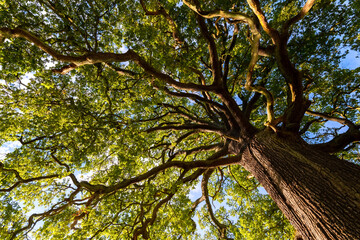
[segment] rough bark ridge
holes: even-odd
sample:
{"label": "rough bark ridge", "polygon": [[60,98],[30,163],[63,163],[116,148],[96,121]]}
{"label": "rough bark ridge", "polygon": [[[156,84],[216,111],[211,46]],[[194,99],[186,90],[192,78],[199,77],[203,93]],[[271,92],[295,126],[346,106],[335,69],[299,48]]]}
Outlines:
{"label": "rough bark ridge", "polygon": [[246,148],[241,161],[243,166],[255,176],[303,238],[311,240],[328,239],[357,239],[360,235],[360,166],[350,163],[314,149],[300,140],[289,140],[269,131],[263,131],[255,136]]}

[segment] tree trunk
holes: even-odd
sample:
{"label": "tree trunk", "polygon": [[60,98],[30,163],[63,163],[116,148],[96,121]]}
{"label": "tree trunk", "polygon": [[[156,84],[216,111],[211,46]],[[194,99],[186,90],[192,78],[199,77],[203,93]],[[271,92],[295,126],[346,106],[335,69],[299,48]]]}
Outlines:
{"label": "tree trunk", "polygon": [[241,163],[248,171],[252,173],[266,190],[303,239],[323,240],[327,239],[342,240],[346,239],[353,240],[360,239],[360,166],[316,150],[299,139],[295,140],[291,137],[281,137],[271,131],[266,130],[254,136],[244,151]]}

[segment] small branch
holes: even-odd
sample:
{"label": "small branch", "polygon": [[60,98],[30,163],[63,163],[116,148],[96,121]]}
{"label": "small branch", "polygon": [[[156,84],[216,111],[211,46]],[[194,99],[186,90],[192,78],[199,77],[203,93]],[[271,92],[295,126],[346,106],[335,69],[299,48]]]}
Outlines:
{"label": "small branch", "polygon": [[17,140],[23,145],[25,145],[38,141],[48,137],[49,136],[45,136],[37,137],[33,139],[26,141],[24,141],[22,136],[21,135],[20,139]]}
{"label": "small branch", "polygon": [[129,77],[133,77],[137,75],[138,74],[134,72],[129,70],[124,69],[117,67],[110,63],[105,63],[106,66],[115,71],[120,75],[128,76]]}
{"label": "small branch", "polygon": [[217,143],[219,144],[214,144],[201,146],[190,149],[182,150],[180,150],[170,155],[169,161],[179,155],[184,154],[187,156],[193,154],[205,151],[216,150],[220,150],[222,146],[223,147],[225,146],[221,143]]}
{"label": "small branch", "polygon": [[315,118],[317,119],[313,119],[310,121],[306,122],[303,128],[299,131],[299,135],[301,135],[305,133],[310,127],[313,123],[317,122],[321,122],[321,118]]}
{"label": "small branch", "polygon": [[142,7],[146,14],[147,15],[151,16],[152,15],[162,15],[169,23],[172,31],[172,35],[175,41],[178,45],[181,45],[185,44],[184,40],[181,38],[177,27],[175,22],[162,6],[159,7],[161,8],[155,11],[149,11],[146,6],[144,2],[144,0],[140,0],[140,3]]}
{"label": "small branch", "polygon": [[[227,81],[228,75],[230,69],[229,67],[231,56],[231,54],[227,54],[224,61],[223,79],[224,85],[225,86],[227,85]],[[233,49],[235,47],[239,30],[239,28],[237,24],[234,25],[234,30],[230,45],[227,51],[228,52],[230,53]]]}
{"label": "small branch", "polygon": [[207,124],[184,124],[180,125],[171,125],[155,127],[148,129],[147,132],[150,132],[162,130],[197,130],[201,132],[207,132],[216,133],[220,135],[223,135],[224,133],[224,129],[220,128],[219,127]]}
{"label": "small branch", "polygon": [[[55,215],[61,212],[66,209],[66,207],[72,204],[74,197],[81,191],[78,189],[71,193],[69,198],[68,198],[64,200],[68,202],[59,207],[56,207],[62,203],[63,202],[60,202],[51,207],[51,209],[45,212],[41,213],[35,213],[31,215],[28,219],[28,224],[25,226],[13,232],[11,237],[10,240],[11,240],[15,239],[18,234],[28,229],[31,229],[38,221],[43,219],[43,218]],[[35,221],[34,223],[34,218],[37,218],[35,217],[40,217]]]}
{"label": "small branch", "polygon": [[[166,93],[173,96],[180,97],[188,98],[193,100],[196,102],[203,102],[203,103],[211,105],[213,109],[217,112],[220,117],[227,120],[229,124],[233,125],[236,124],[236,121],[232,115],[234,112],[234,115],[236,111],[232,111],[228,108],[216,102],[200,96],[195,94],[183,92],[173,92],[167,89],[168,88],[163,88]],[[233,106],[237,108],[237,110],[239,110],[236,104],[234,106],[234,100],[233,102]],[[228,101],[232,101],[229,97],[228,99]],[[210,119],[212,117],[210,113],[209,114]],[[204,106],[204,107],[206,111],[206,106]]]}
{"label": "small branch", "polygon": [[55,151],[53,151],[53,153],[52,151],[50,155],[53,159],[53,160],[61,166],[64,166],[68,172],[70,172],[70,168],[69,165],[66,164],[61,162],[55,155]]}
{"label": "small branch", "polygon": [[306,14],[307,14],[314,4],[315,2],[315,0],[307,0],[307,1],[301,10],[298,14],[287,21],[283,26],[281,32],[281,34],[287,38],[289,37],[289,28],[297,22],[304,18]]}
{"label": "small branch", "polygon": [[203,194],[201,197],[194,201],[196,202],[193,202],[192,209],[191,210],[192,212],[196,209],[199,204],[205,200],[205,196]]}
{"label": "small branch", "polygon": [[[187,98],[191,99],[195,101],[198,100],[199,102],[203,102],[211,105],[220,111],[226,113],[226,108],[222,105],[209,99],[205,98],[195,94],[184,92],[175,92],[171,91],[167,88],[163,88],[162,90],[164,90],[167,94],[178,97]],[[159,89],[161,89],[155,86],[154,86],[155,88]]]}
{"label": "small branch", "polygon": [[26,183],[37,181],[41,180],[55,178],[60,176],[57,174],[56,174],[45,176],[36,177],[25,179],[22,178],[17,170],[5,168],[3,164],[1,162],[0,164],[0,171],[7,172],[13,172],[18,180],[18,181],[14,183],[11,187],[3,189],[0,189],[0,192],[9,192],[11,191],[20,185]]}
{"label": "small branch", "polygon": [[202,119],[194,114],[187,113],[180,109],[181,107],[169,105],[170,104],[162,104],[165,106],[172,109],[169,113],[177,113],[178,115],[183,117],[189,120],[193,123],[198,124],[203,124],[211,126],[218,126],[218,124]]}
{"label": "small branch", "polygon": [[213,80],[214,84],[218,86],[222,86],[222,78],[221,65],[219,59],[215,42],[213,38],[209,32],[203,17],[197,14],[196,16],[201,33],[208,43],[211,67],[213,75]]}
{"label": "small branch", "polygon": [[222,239],[228,239],[226,235],[227,226],[226,225],[219,222],[215,216],[210,202],[208,189],[207,184],[208,186],[208,181],[210,177],[214,170],[215,169],[209,169],[203,174],[203,178],[201,183],[202,195],[203,197],[204,195],[206,205],[210,216],[210,218],[215,225],[218,230],[219,234],[219,237]]}

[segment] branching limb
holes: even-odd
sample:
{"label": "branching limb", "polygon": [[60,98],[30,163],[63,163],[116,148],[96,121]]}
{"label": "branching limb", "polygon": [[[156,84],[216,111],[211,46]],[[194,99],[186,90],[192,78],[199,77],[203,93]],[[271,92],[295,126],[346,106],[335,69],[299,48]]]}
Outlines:
{"label": "branching limb", "polygon": [[223,135],[225,130],[217,126],[206,124],[180,124],[178,125],[170,125],[154,127],[147,130],[147,132],[152,132],[162,130],[197,130],[201,132],[207,132],[216,133],[220,135]]}
{"label": "branching limb", "polygon": [[[166,93],[173,96],[180,97],[188,98],[193,100],[197,102],[202,102],[211,106],[220,117],[225,120],[227,120],[223,122],[227,122],[232,126],[234,126],[238,124],[236,120],[233,116],[238,109],[238,108],[236,104],[229,97],[227,101],[230,102],[232,101],[233,107],[237,107],[237,110],[231,111],[227,106],[224,106],[220,104],[219,103],[201,96],[195,94],[183,92],[173,92],[166,88],[163,88]],[[209,117],[215,118],[210,114],[212,113],[209,113]],[[206,107],[205,105],[205,109],[206,111]],[[240,114],[241,116],[241,113],[237,113]]]}
{"label": "branching limb", "polygon": [[55,155],[55,151],[52,151],[50,155],[53,159],[55,162],[61,166],[65,167],[68,172],[70,172],[70,168],[69,165],[66,164],[61,162]]}
{"label": "branching limb", "polygon": [[209,197],[208,187],[207,187],[209,179],[214,170],[215,169],[209,169],[208,171],[207,169],[203,175],[202,183],[201,181],[202,196],[204,196],[206,205],[211,219],[213,223],[214,223],[218,230],[220,239],[229,239],[226,233],[227,227],[225,224],[218,222],[220,221],[216,218],[211,205]]}
{"label": "branching limb", "polygon": [[54,174],[46,176],[42,176],[25,179],[21,177],[20,173],[16,170],[15,169],[11,169],[5,168],[3,163],[0,162],[0,171],[5,172],[9,172],[14,173],[18,181],[10,187],[8,188],[0,189],[0,192],[9,192],[16,188],[17,187],[22,184],[39,181],[40,180],[49,179],[59,177],[59,175],[58,174]]}
{"label": "branching limb", "polygon": [[200,4],[196,1],[187,0],[183,0],[183,3],[186,5],[192,10],[201,16],[205,18],[212,18],[219,17],[240,21],[247,23],[252,26],[255,27],[255,23],[251,17],[245,14],[238,12],[229,12],[221,10],[207,11],[202,11],[200,7]]}
{"label": "branching limb", "polygon": [[171,191],[171,192],[166,194],[168,195],[163,199],[157,203],[152,211],[151,218],[147,219],[144,221],[142,221],[142,225],[134,230],[133,240],[137,240],[140,235],[145,239],[149,239],[149,235],[147,229],[147,227],[152,225],[154,224],[159,210],[164,204],[169,202],[179,188],[177,185],[179,183],[184,183],[188,182],[192,180],[191,178],[184,178],[184,177],[188,170],[184,170],[177,179],[174,184],[175,188],[175,191]]}
{"label": "branching limb", "polygon": [[155,11],[149,11],[146,6],[144,2],[144,0],[140,0],[140,3],[142,7],[146,14],[147,15],[151,16],[152,15],[162,15],[169,23],[171,27],[172,33],[172,35],[175,41],[178,45],[182,45],[185,44],[184,40],[181,38],[177,27],[175,22],[162,6],[157,10]]}
{"label": "branching limb", "polygon": [[202,196],[198,198],[198,199],[194,201],[192,207],[191,211],[194,212],[198,205],[205,200],[205,196],[203,194]]}
{"label": "branching limb", "polygon": [[205,151],[216,150],[220,150],[222,146],[223,147],[225,146],[221,143],[216,143],[218,144],[214,144],[208,145],[195,147],[195,148],[184,150],[180,150],[174,153],[170,154],[168,161],[170,161],[176,157],[177,156],[182,155],[180,154],[185,154],[185,156],[186,156],[197,153]]}
{"label": "branching limb", "polygon": [[267,103],[267,121],[266,125],[270,127],[275,131],[276,131],[276,126],[279,120],[276,120],[275,118],[273,106],[274,106],[274,100],[272,95],[265,87],[261,86],[254,86],[253,84],[254,80],[252,77],[255,66],[258,60],[258,52],[260,43],[260,39],[261,37],[260,33],[255,33],[257,34],[253,34],[253,38],[251,54],[251,59],[248,67],[248,71],[246,79],[245,89],[249,91],[254,91],[260,93],[265,96]]}
{"label": "branching limb", "polygon": [[[199,70],[195,68],[191,67],[188,68],[199,76],[199,80],[202,86],[203,84],[205,87],[206,83],[206,80],[202,72]],[[212,100],[212,99],[209,93],[207,92],[202,92],[203,94],[208,100]]]}
{"label": "branching limb", "polygon": [[316,0],[307,0],[307,1],[301,10],[298,14],[287,21],[283,26],[281,30],[281,35],[287,39],[289,38],[289,28],[297,22],[304,18],[305,16],[310,10],[314,4]]}
{"label": "branching limb", "polygon": [[[70,194],[69,198],[65,199],[64,200],[64,201],[58,203],[51,207],[51,209],[45,212],[41,213],[35,213],[31,215],[28,219],[28,224],[25,226],[13,232],[11,237],[10,240],[12,240],[16,238],[16,236],[25,231],[34,227],[36,223],[40,221],[46,217],[52,216],[58,214],[64,210],[69,206],[72,205],[74,198],[80,191],[80,189],[76,189],[75,191]],[[34,219],[37,218],[36,220]]]}
{"label": "branching limb", "polygon": [[[187,162],[179,161],[169,162],[154,168],[145,173],[123,181],[119,183],[109,187],[102,185],[93,185],[86,181],[79,181],[73,173],[69,174],[69,176],[72,180],[76,188],[70,195],[70,196],[52,207],[49,211],[42,213],[32,215],[28,220],[28,224],[20,229],[16,230],[13,234],[12,240],[20,233],[32,228],[36,223],[46,217],[55,215],[59,213],[69,205],[83,205],[87,206],[94,205],[99,201],[99,196],[107,193],[111,194],[119,190],[141,181],[148,179],[153,176],[155,176],[163,170],[173,167],[184,169],[180,179],[182,183],[190,182],[198,178],[207,169],[215,168],[221,166],[226,166],[230,164],[237,164],[240,160],[240,156],[224,157],[227,153],[227,147],[225,146],[220,150],[204,161],[199,161]],[[153,224],[156,217],[156,213],[162,205],[169,201],[174,194],[172,193],[158,203],[155,207],[151,218],[147,220],[146,225]],[[83,199],[74,199],[77,194],[83,190],[84,189],[92,193],[91,196]],[[65,166],[69,171],[69,165],[62,163],[56,158],[55,153],[51,154],[55,162],[62,166]],[[74,227],[77,221],[86,215],[81,213],[74,220],[72,226]],[[185,178],[185,173],[196,168],[198,169],[190,175]],[[4,169],[2,162],[0,166],[3,171]]]}
{"label": "branching limb", "polygon": [[[229,68],[231,56],[230,54],[226,54],[226,56],[224,62],[223,78],[223,82],[225,87],[227,86],[227,81],[230,68]],[[239,28],[237,24],[234,24],[234,30],[233,35],[231,40],[230,45],[227,51],[228,52],[230,53],[234,48],[236,44],[238,34],[239,30]]]}
{"label": "branching limb", "polygon": [[334,117],[324,113],[320,113],[308,110],[306,113],[315,116],[331,121],[334,121],[340,123],[340,124],[348,126],[348,130],[344,133],[338,135],[328,142],[319,144],[314,144],[313,146],[325,152],[331,153],[335,153],[344,150],[345,147],[352,143],[355,143],[360,141],[360,126],[356,125],[352,122],[349,120],[344,118]]}
{"label": "branching limb", "polygon": [[265,32],[270,36],[274,44],[277,44],[279,41],[279,34],[277,30],[271,27],[266,18],[265,15],[260,6],[260,4],[258,0],[247,0],[247,2],[250,7],[259,20],[260,23]]}
{"label": "branching limb", "polygon": [[319,144],[317,144],[311,145],[318,149],[325,152],[330,153],[334,153],[339,152],[345,149],[346,146],[353,143],[359,143],[360,141],[360,129],[358,125],[356,128],[349,128],[346,132],[334,137],[333,139],[328,142]]}
{"label": "branching limb", "polygon": [[216,153],[207,159],[208,160],[187,162],[181,161],[171,161],[163,164],[159,166],[153,168],[145,173],[139,175],[130,179],[126,179],[112,186],[107,186],[99,184],[95,185],[91,184],[87,181],[83,181],[79,182],[73,174],[70,174],[69,176],[77,187],[84,188],[91,192],[95,192],[99,191],[103,193],[110,193],[127,187],[131,185],[142,181],[148,179],[153,176],[169,168],[181,168],[185,170],[189,170],[198,168],[199,169],[215,168],[221,166],[225,166],[233,164],[239,164],[240,156],[238,155],[227,157],[223,157],[227,152],[226,148],[222,148],[224,149]]}
{"label": "branching limb", "polygon": [[8,38],[15,38],[19,37],[24,38],[59,61],[64,62],[70,62],[70,64],[60,69],[53,71],[57,73],[65,74],[74,69],[86,65],[92,65],[98,63],[125,62],[132,61],[141,67],[145,72],[177,89],[192,91],[212,91],[216,90],[216,87],[212,85],[208,86],[204,86],[192,83],[182,83],[175,80],[170,76],[157,70],[144,59],[132,50],[129,50],[125,53],[104,53],[98,52],[85,54],[81,56],[76,56],[64,55],[54,49],[45,43],[39,38],[33,34],[23,29],[19,28],[9,29],[11,28],[0,28],[0,39],[5,37]]}
{"label": "branching limb", "polygon": [[306,122],[302,129],[299,131],[299,135],[301,135],[305,133],[310,127],[313,123],[317,122],[321,122],[321,118],[315,118],[317,119],[313,119],[310,121]]}
{"label": "branching limb", "polygon": [[144,239],[149,239],[149,234],[147,230],[147,227],[153,225],[155,221],[159,210],[163,205],[171,200],[171,198],[176,194],[174,193],[170,193],[172,194],[168,194],[168,196],[157,203],[152,212],[151,218],[145,220],[145,221],[142,225],[142,226],[135,229],[133,237],[133,240],[137,240],[138,238],[138,236],[142,235]]}
{"label": "branching limb", "polygon": [[[258,34],[258,30],[254,21],[252,18],[244,14],[236,12],[227,12],[222,10],[206,11],[201,11],[200,5],[198,1],[193,1],[183,0],[183,3],[186,5],[200,16],[204,18],[208,18],[221,17],[227,19],[237,20],[248,24],[251,30],[254,34]],[[218,89],[217,94],[228,108],[232,116],[236,121],[238,126],[232,127],[237,131],[242,130],[241,135],[245,136],[250,135],[255,131],[242,112],[237,105],[237,104],[231,96],[227,91],[221,89],[225,88]],[[202,20],[200,17],[197,19]]]}
{"label": "branching limb", "polygon": [[124,75],[129,77],[133,77],[137,75],[138,74],[134,72],[129,70],[124,69],[117,67],[110,63],[105,63],[105,65],[115,71],[120,75]]}
{"label": "branching limb", "polygon": [[[300,123],[303,116],[310,103],[310,102],[304,99],[303,92],[302,80],[303,76],[295,67],[291,62],[288,55],[287,46],[287,38],[281,37],[278,31],[270,26],[263,12],[260,7],[260,4],[258,0],[247,0],[248,4],[259,20],[260,23],[265,32],[271,37],[273,42],[275,45],[274,54],[276,58],[279,69],[284,77],[289,87],[290,92],[288,101],[289,103],[284,115],[284,118],[278,120],[284,122],[284,128],[288,131],[297,133],[300,127]],[[313,0],[309,0],[309,1],[303,9],[305,14],[309,10],[305,10],[312,6],[311,1]],[[303,17],[302,13],[299,14],[300,19]],[[295,19],[297,22],[298,17]]]}
{"label": "branching limb", "polygon": [[[226,113],[226,107],[216,102],[206,98],[200,96],[195,94],[184,92],[175,92],[171,91],[167,88],[163,88],[163,89],[168,95],[179,97],[193,99],[191,100],[203,102],[212,106],[218,110],[223,112]],[[155,86],[155,88],[159,89],[161,88],[159,88]]]}
{"label": "branching limb", "polygon": [[65,131],[63,132],[55,133],[55,134],[47,136],[42,136],[36,137],[32,139],[28,140],[24,140],[24,137],[23,136],[19,136],[21,137],[17,140],[23,145],[27,145],[37,141],[39,141],[46,138],[51,139],[53,139],[66,133],[70,131]]}
{"label": "branching limb", "polygon": [[180,107],[171,105],[169,104],[163,104],[163,106],[170,108],[170,113],[176,113],[181,116],[191,121],[191,122],[199,124],[214,125],[214,124],[210,122],[193,115],[189,113],[183,111]]}
{"label": "branching limb", "polygon": [[[201,15],[197,14],[196,13],[196,18],[202,34],[208,43],[208,44],[210,59],[211,68],[213,73],[213,78],[214,84],[218,86],[218,87],[222,87],[222,77],[221,66],[218,55],[217,48],[215,42],[213,38],[209,32],[203,17]],[[193,1],[197,3],[195,4],[199,4],[197,0]]]}
{"label": "branching limb", "polygon": [[215,198],[217,194],[221,191],[222,187],[222,183],[223,184],[225,179],[224,176],[223,170],[220,168],[218,168],[215,170],[220,172],[220,181],[218,178],[217,183],[218,184],[219,184],[218,188],[217,189],[213,195],[210,197]]}
{"label": "branching limb", "polygon": [[88,40],[89,36],[87,32],[82,30],[79,26],[75,24],[75,22],[72,18],[60,11],[59,12],[59,8],[53,3],[48,0],[39,0],[39,2],[43,4],[49,8],[58,16],[65,22],[70,25],[74,27],[82,36],[86,44],[88,49],[92,49],[92,48]]}
{"label": "branching limb", "polygon": [[228,12],[220,10],[210,11],[202,11],[200,7],[200,3],[196,0],[192,0],[191,2],[187,0],[183,0],[183,3],[189,7],[192,10],[198,14],[197,19],[202,33],[205,38],[208,42],[210,55],[211,67],[213,74],[214,81],[218,86],[223,87],[224,81],[223,75],[221,69],[221,65],[219,61],[216,46],[214,40],[208,31],[205,23],[203,18],[223,18],[227,19],[230,18],[234,20],[239,20],[245,22],[254,27],[256,27],[252,19],[248,16],[244,14],[240,13]]}
{"label": "branching limb", "polygon": [[334,117],[324,113],[315,112],[310,110],[307,110],[306,113],[313,116],[320,117],[324,119],[332,121],[337,122],[343,125],[347,125],[349,127],[354,127],[355,129],[356,125],[354,123],[349,120],[344,118]]}

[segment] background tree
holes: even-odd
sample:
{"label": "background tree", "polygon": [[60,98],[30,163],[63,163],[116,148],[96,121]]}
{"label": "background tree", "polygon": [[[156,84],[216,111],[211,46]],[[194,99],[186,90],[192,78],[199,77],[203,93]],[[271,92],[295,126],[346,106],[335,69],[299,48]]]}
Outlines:
{"label": "background tree", "polygon": [[[23,239],[31,235],[39,239],[197,239],[193,218],[196,212],[208,239],[290,239],[293,232],[283,213],[303,239],[355,239],[360,236],[360,167],[353,163],[359,160],[359,104],[360,68],[345,68],[340,64],[349,51],[359,51],[359,4],[355,1],[310,0],[306,1],[222,1],[172,0],[144,1],[40,0],[34,1],[0,0],[1,115],[0,132],[1,142],[18,141],[22,145],[0,161],[1,224],[0,237],[4,239]],[[198,183],[201,187],[201,198],[191,200],[189,194]],[[265,188],[273,200],[259,192],[259,184]]]}

